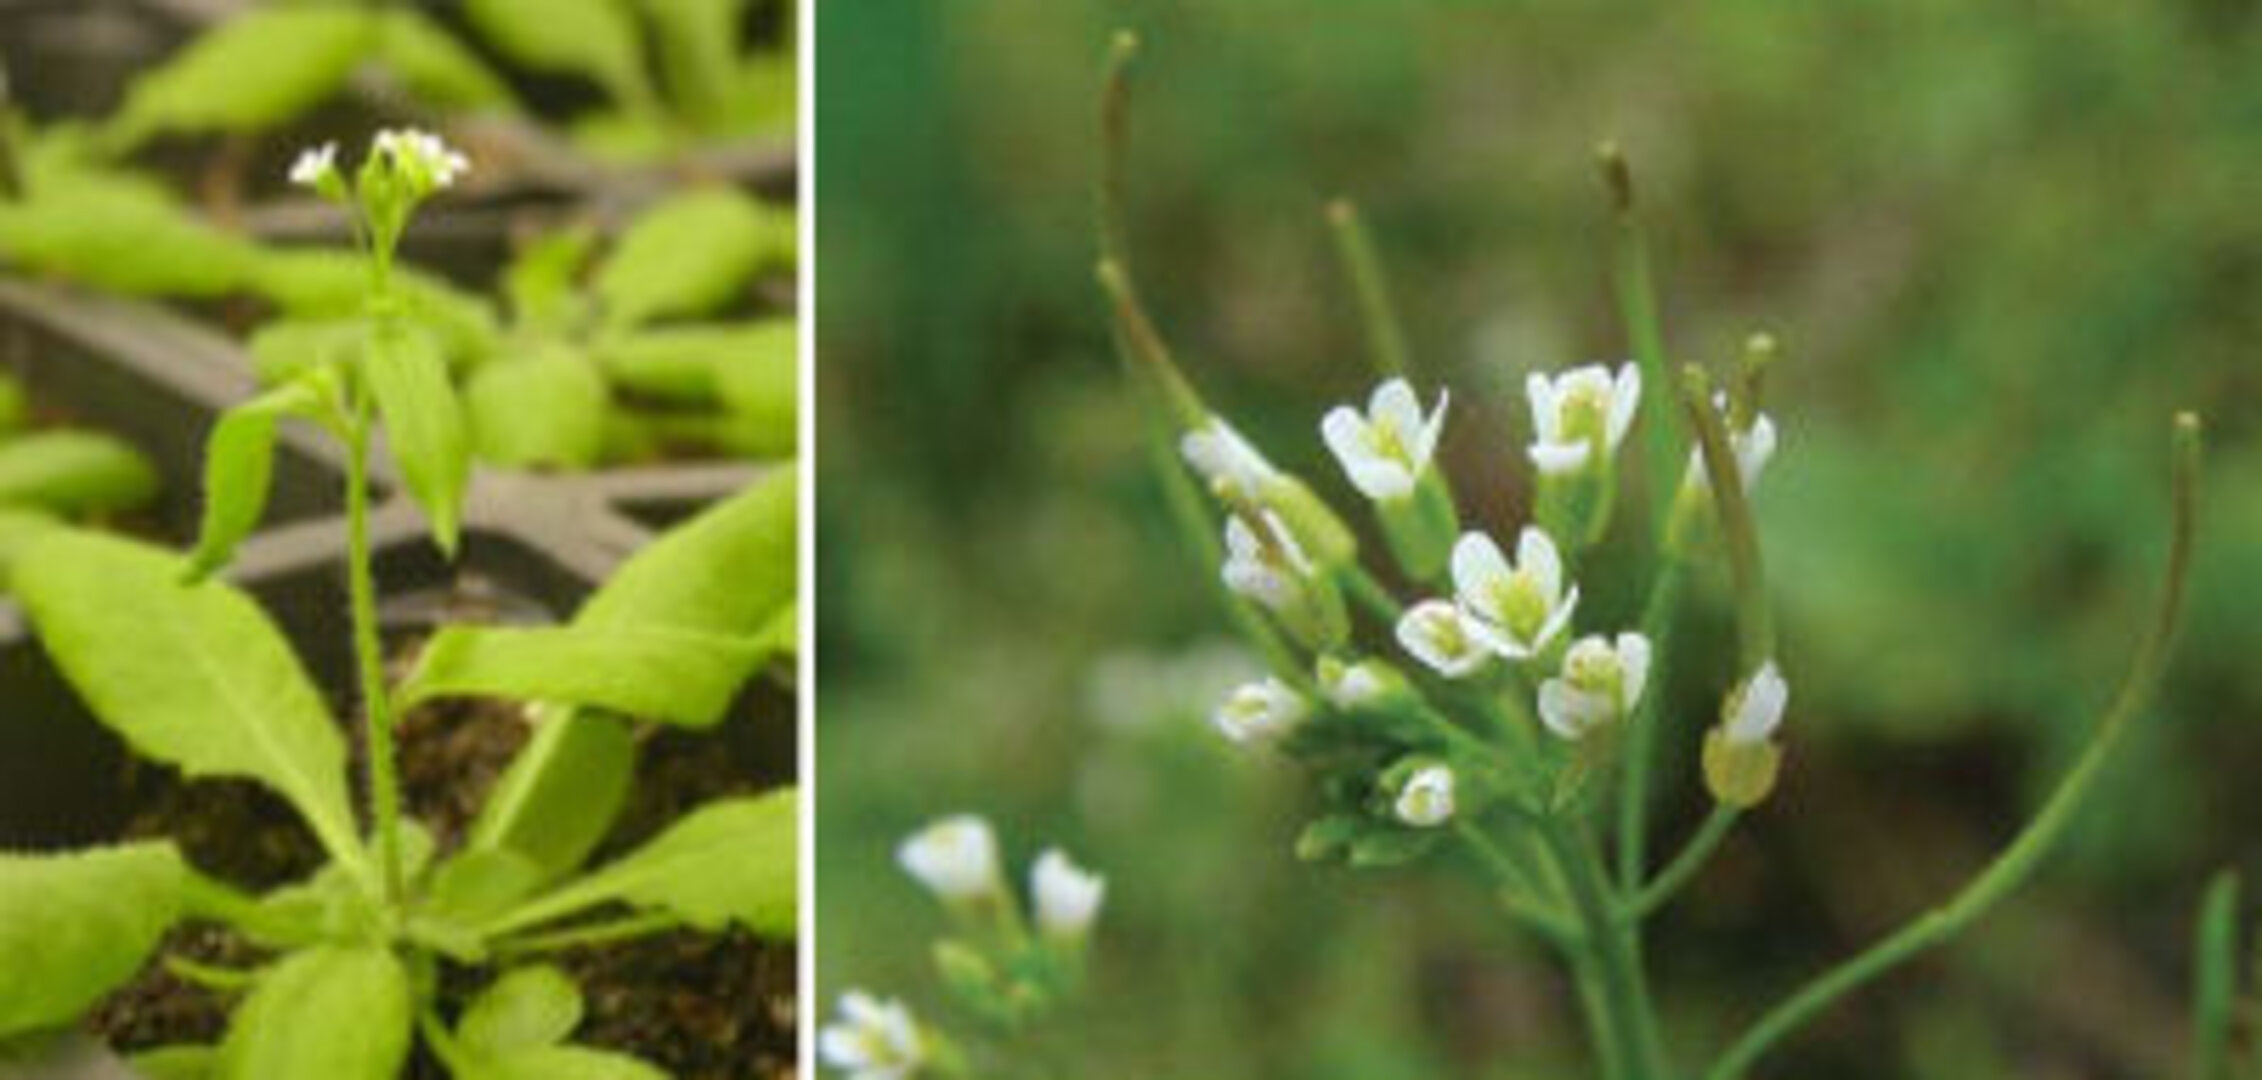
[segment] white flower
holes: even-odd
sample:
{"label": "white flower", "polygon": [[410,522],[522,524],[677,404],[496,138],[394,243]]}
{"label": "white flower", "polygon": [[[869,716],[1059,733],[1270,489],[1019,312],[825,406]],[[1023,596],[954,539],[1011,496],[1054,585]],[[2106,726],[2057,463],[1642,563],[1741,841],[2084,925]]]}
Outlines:
{"label": "white flower", "polygon": [[1264,491],[1278,479],[1279,473],[1262,454],[1223,419],[1214,417],[1206,427],[1185,434],[1181,441],[1181,454],[1191,467],[1201,474],[1215,495],[1228,502],[1250,504],[1260,501]]}
{"label": "white flower", "polygon": [[1402,617],[1396,629],[1398,640],[1406,650],[1427,665],[1448,678],[1463,678],[1476,672],[1491,656],[1493,651],[1476,621],[1455,604],[1446,600],[1431,599],[1417,604]]}
{"label": "white flower", "polygon": [[415,129],[381,130],[375,137],[373,147],[375,153],[389,157],[396,166],[436,188],[448,188],[470,168],[468,159],[461,153],[450,147],[438,135]]}
{"label": "white flower", "polygon": [[1529,449],[1530,458],[1543,474],[1571,473],[1586,468],[1599,442],[1605,454],[1615,452],[1629,429],[1640,399],[1640,377],[1638,368],[1630,363],[1621,365],[1614,379],[1602,364],[1581,366],[1552,378],[1537,372],[1527,378],[1527,393],[1536,436]]}
{"label": "white flower", "polygon": [[897,1000],[881,1000],[857,989],[844,993],[839,1006],[839,1019],[825,1027],[820,1035],[819,1050],[826,1064],[847,1072],[855,1080],[908,1080],[928,1060],[928,1051],[917,1022],[904,1004]]}
{"label": "white flower", "polygon": [[1038,925],[1048,935],[1060,938],[1079,938],[1088,932],[1098,913],[1105,895],[1105,879],[1078,867],[1058,848],[1050,848],[1040,854],[1033,864],[1031,882]]}
{"label": "white flower", "polygon": [[1346,664],[1331,657],[1323,657],[1319,662],[1317,672],[1322,693],[1329,703],[1339,709],[1350,710],[1373,704],[1388,691],[1387,671],[1378,661],[1366,660]]}
{"label": "white flower", "polygon": [[1395,815],[1406,824],[1423,828],[1437,827],[1449,821],[1455,812],[1455,776],[1447,766],[1431,765],[1418,769],[1406,780],[1394,804]]}
{"label": "white flower", "polygon": [[1766,742],[1781,723],[1788,701],[1788,686],[1774,661],[1769,660],[1730,695],[1723,712],[1722,735],[1730,745],[1746,746]]}
{"label": "white flower", "polygon": [[1575,584],[1565,590],[1561,560],[1555,544],[1539,528],[1526,526],[1519,535],[1516,562],[1511,566],[1490,536],[1480,532],[1465,533],[1455,545],[1450,569],[1461,605],[1474,617],[1469,622],[1486,644],[1506,659],[1523,659],[1539,652],[1566,626],[1580,596]]}
{"label": "white flower", "polygon": [[1342,466],[1350,482],[1369,498],[1378,501],[1403,499],[1410,496],[1434,454],[1441,433],[1449,397],[1442,389],[1434,411],[1425,419],[1412,386],[1404,378],[1392,378],[1373,390],[1365,415],[1349,405],[1336,407],[1324,417],[1321,428],[1325,441]]}
{"label": "white flower", "polygon": [[989,824],[979,816],[959,815],[938,820],[906,839],[898,849],[898,860],[902,868],[945,902],[958,902],[990,896],[998,890],[999,880],[997,840]]}
{"label": "white flower", "polygon": [[1651,657],[1650,642],[1640,633],[1621,633],[1613,642],[1598,635],[1585,637],[1572,644],[1565,657],[1561,675],[1544,680],[1538,691],[1538,709],[1545,726],[1562,738],[1576,741],[1588,732],[1620,720],[1630,714],[1645,688]]}
{"label": "white flower", "polygon": [[294,161],[289,173],[289,180],[292,184],[309,187],[316,187],[323,178],[335,172],[335,162],[337,147],[336,142],[327,142],[318,147],[311,147],[301,151]]}
{"label": "white flower", "polygon": [[1283,521],[1273,511],[1261,511],[1262,534],[1237,513],[1228,517],[1225,532],[1227,555],[1221,571],[1226,587],[1278,613],[1285,613],[1301,600],[1315,568]]}
{"label": "white flower", "polygon": [[1273,676],[1234,688],[1212,714],[1213,725],[1232,742],[1246,745],[1274,742],[1290,733],[1304,721],[1309,711],[1306,702],[1291,688]]}
{"label": "white flower", "polygon": [[[1736,461],[1740,481],[1747,494],[1755,489],[1760,477],[1776,450],[1778,435],[1773,421],[1763,412],[1755,412],[1751,422],[1743,431],[1731,431],[1729,435],[1731,449]],[[1701,492],[1709,492],[1709,476],[1702,461],[1700,448],[1692,448],[1683,482]],[[1715,406],[1724,417],[1731,413],[1726,393],[1716,393]]]}

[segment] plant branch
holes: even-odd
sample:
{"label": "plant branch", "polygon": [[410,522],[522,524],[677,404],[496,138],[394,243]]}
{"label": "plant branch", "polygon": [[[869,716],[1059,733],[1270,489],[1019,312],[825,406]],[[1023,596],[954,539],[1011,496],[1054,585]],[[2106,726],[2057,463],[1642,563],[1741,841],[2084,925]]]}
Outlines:
{"label": "plant branch", "polygon": [[1984,870],[1947,901],[1813,981],[1765,1014],[1722,1055],[1707,1075],[1712,1080],[1733,1080],[1744,1075],[1769,1049],[1848,994],[1928,948],[1948,940],[2026,882],[2068,828],[2135,716],[2147,706],[2166,667],[2183,605],[2196,523],[2201,432],[2196,415],[2178,414],[2174,427],[2173,522],[2163,590],[2155,619],[2140,644],[2125,681],[2082,754],[2037,815]]}
{"label": "plant branch", "polygon": [[1354,203],[1341,197],[1329,203],[1326,214],[1334,236],[1336,249],[1356,297],[1369,343],[1370,356],[1377,373],[1385,378],[1407,373],[1409,352],[1403,328],[1372,240]]}
{"label": "plant branch", "polygon": [[400,835],[400,800],[393,734],[393,712],[385,678],[383,649],[377,617],[369,519],[369,455],[371,408],[366,380],[357,380],[353,393],[353,410],[347,442],[348,576],[353,639],[364,705],[365,752],[370,816],[374,823],[386,901],[397,907],[406,895]]}
{"label": "plant branch", "polygon": [[[1617,304],[1628,340],[1644,382],[1662,392],[1670,385],[1670,368],[1656,302],[1647,241],[1638,213],[1631,171],[1621,148],[1614,142],[1605,142],[1596,149],[1597,161],[1611,201],[1615,227],[1613,275]],[[1662,538],[1675,492],[1683,435],[1673,408],[1654,409],[1642,424],[1648,431],[1646,452],[1652,524]]]}
{"label": "plant branch", "polygon": [[1677,856],[1624,906],[1626,920],[1637,922],[1647,917],[1660,908],[1703,867],[1731,831],[1741,813],[1735,807],[1719,803]]}
{"label": "plant branch", "polygon": [[1743,670],[1747,675],[1774,657],[1775,644],[1772,617],[1766,594],[1763,562],[1751,506],[1722,416],[1712,402],[1714,385],[1702,368],[1690,364],[1683,370],[1683,405],[1698,438],[1705,475],[1715,501],[1716,515],[1725,544],[1737,601],[1737,623]]}
{"label": "plant branch", "polygon": [[1651,644],[1652,665],[1647,678],[1648,688],[1636,706],[1628,725],[1618,780],[1617,837],[1616,850],[1618,877],[1621,889],[1636,889],[1646,868],[1647,819],[1651,768],[1668,671],[1666,664],[1671,654],[1671,634],[1682,594],[1683,564],[1669,556],[1653,581],[1641,624],[1642,634]]}
{"label": "plant branch", "polygon": [[1617,918],[1606,875],[1593,843],[1564,818],[1551,816],[1540,821],[1540,833],[1564,870],[1569,891],[1580,920],[1598,988],[1597,997],[1608,1019],[1596,1026],[1608,1030],[1616,1044],[1615,1057],[1623,1064],[1622,1080],[1662,1080],[1669,1075],[1656,1029],[1644,976],[1629,934]]}

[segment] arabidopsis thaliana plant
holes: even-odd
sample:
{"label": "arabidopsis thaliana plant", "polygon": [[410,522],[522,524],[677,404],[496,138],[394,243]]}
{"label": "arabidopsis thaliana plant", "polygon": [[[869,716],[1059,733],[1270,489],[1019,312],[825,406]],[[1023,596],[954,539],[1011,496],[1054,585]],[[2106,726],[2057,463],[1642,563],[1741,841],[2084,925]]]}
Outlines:
{"label": "arabidopsis thaliana plant", "polygon": [[1532,461],[1542,474],[1555,475],[1577,472],[1588,466],[1599,447],[1602,454],[1614,453],[1624,438],[1636,413],[1640,396],[1639,368],[1630,363],[1621,365],[1615,377],[1601,364],[1585,365],[1552,377],[1536,372],[1527,378],[1527,392],[1536,436],[1528,451]]}
{"label": "arabidopsis thaliana plant", "polygon": [[318,186],[324,178],[335,173],[337,144],[332,141],[317,147],[312,147],[301,151],[292,164],[289,174],[289,180],[292,184],[312,188]]}
{"label": "arabidopsis thaliana plant", "polygon": [[997,841],[988,821],[973,815],[957,815],[934,822],[905,840],[897,852],[901,867],[942,900],[953,903],[988,897],[998,890],[1000,879]]}
{"label": "arabidopsis thaliana plant", "polygon": [[1425,418],[1411,384],[1403,378],[1392,378],[1374,389],[1364,415],[1351,406],[1338,406],[1325,415],[1321,427],[1324,440],[1341,465],[1351,484],[1373,501],[1401,500],[1411,496],[1423,472],[1429,467],[1442,430],[1449,394],[1441,389],[1435,410]]}
{"label": "arabidopsis thaliana plant", "polygon": [[820,1032],[819,1050],[826,1064],[846,1072],[855,1080],[908,1080],[928,1059],[928,1050],[916,1020],[900,1000],[881,1000],[857,989],[844,994],[839,1005],[839,1018]]}
{"label": "arabidopsis thaliana plant", "polygon": [[1721,729],[1723,738],[1732,745],[1747,746],[1767,741],[1779,726],[1786,710],[1789,692],[1787,684],[1774,661],[1769,660],[1729,696],[1723,711]]}
{"label": "arabidopsis thaliana plant", "polygon": [[1486,644],[1505,659],[1524,659],[1542,650],[1567,624],[1580,596],[1575,585],[1565,589],[1561,559],[1555,543],[1539,528],[1526,526],[1519,535],[1515,564],[1510,564],[1491,537],[1481,532],[1466,532],[1456,544],[1451,557],[1451,573],[1461,605],[1473,616],[1468,624]]}
{"label": "arabidopsis thaliana plant", "polygon": [[1032,867],[1031,885],[1037,923],[1046,934],[1058,938],[1076,939],[1085,935],[1096,918],[1105,894],[1105,878],[1078,867],[1058,848],[1049,848],[1039,855]]}
{"label": "arabidopsis thaliana plant", "polygon": [[[1747,493],[1754,490],[1762,473],[1776,451],[1778,435],[1773,421],[1763,412],[1755,412],[1749,425],[1741,431],[1730,429],[1729,439],[1741,483]],[[1700,492],[1709,492],[1709,475],[1704,466],[1699,449],[1692,449],[1684,482]],[[1729,399],[1724,392],[1715,394],[1714,405],[1724,417],[1730,415]]]}
{"label": "arabidopsis thaliana plant", "polygon": [[1245,745],[1272,743],[1289,734],[1305,720],[1309,711],[1307,703],[1291,688],[1273,676],[1234,688],[1213,713],[1212,720],[1215,727],[1232,742]]}
{"label": "arabidopsis thaliana plant", "polygon": [[1419,769],[1407,778],[1394,804],[1395,815],[1406,824],[1423,828],[1437,827],[1449,821],[1455,812],[1455,776],[1445,765],[1429,765]]}
{"label": "arabidopsis thaliana plant", "polygon": [[1594,730],[1619,721],[1630,714],[1644,690],[1650,666],[1651,650],[1649,641],[1639,633],[1619,633],[1614,642],[1596,634],[1575,641],[1566,653],[1560,676],[1546,679],[1538,690],[1538,710],[1545,725],[1559,737],[1575,741]]}
{"label": "arabidopsis thaliana plant", "polygon": [[1216,496],[1229,503],[1240,505],[1257,504],[1280,475],[1261,453],[1222,418],[1213,417],[1206,427],[1185,434],[1181,441],[1181,454],[1190,466],[1201,475]]}
{"label": "arabidopsis thaliana plant", "polygon": [[1261,533],[1237,513],[1228,518],[1225,530],[1227,556],[1221,572],[1226,587],[1278,613],[1285,613],[1300,601],[1315,567],[1284,522],[1272,511],[1261,511]]}
{"label": "arabidopsis thaliana plant", "polygon": [[1447,678],[1463,678],[1475,673],[1491,657],[1493,650],[1483,631],[1463,609],[1450,601],[1431,599],[1417,604],[1405,613],[1396,627],[1397,638],[1406,651]]}

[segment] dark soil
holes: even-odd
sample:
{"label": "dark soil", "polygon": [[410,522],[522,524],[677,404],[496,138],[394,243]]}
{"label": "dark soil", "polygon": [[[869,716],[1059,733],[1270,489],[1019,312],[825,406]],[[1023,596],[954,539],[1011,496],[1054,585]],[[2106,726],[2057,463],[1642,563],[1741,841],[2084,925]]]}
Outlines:
{"label": "dark soil", "polygon": [[[742,1080],[792,1077],[795,1053],[795,966],[793,946],[765,944],[738,932],[719,936],[682,931],[622,944],[563,951],[552,958],[583,986],[588,1011],[574,1041],[633,1054],[683,1080]],[[131,785],[138,807],[126,831],[128,837],[171,836],[194,865],[213,876],[250,889],[265,889],[304,877],[321,864],[320,848],[282,802],[250,782],[183,781],[171,771],[139,766]],[[498,702],[446,702],[417,710],[402,719],[399,742],[403,795],[411,814],[430,830],[442,853],[456,847],[494,781],[524,741],[527,731],[518,708]],[[255,967],[265,956],[225,927],[201,923],[176,927],[147,969],[96,1009],[88,1026],[124,1053],[176,1043],[214,1043],[224,1035],[233,995],[185,981],[164,965],[165,955],[234,970]],[[600,859],[633,846],[703,801],[763,787],[719,732],[704,736],[659,729],[644,739],[635,790]],[[478,971],[444,971],[442,1012],[450,1015],[487,981]],[[412,1080],[444,1079],[446,1072],[420,1055],[406,1075]]]}

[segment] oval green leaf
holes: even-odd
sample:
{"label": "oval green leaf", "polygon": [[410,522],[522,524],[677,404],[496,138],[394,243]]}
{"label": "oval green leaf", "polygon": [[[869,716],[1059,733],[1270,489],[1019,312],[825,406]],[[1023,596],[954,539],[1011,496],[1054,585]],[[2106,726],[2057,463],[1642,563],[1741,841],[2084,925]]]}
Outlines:
{"label": "oval green leaf", "polygon": [[218,1075],[222,1080],[275,1080],[289,1076],[327,1080],[395,1080],[408,1058],[412,1002],[407,974],[391,952],[382,948],[324,946],[294,954],[261,976],[255,989],[236,1012],[220,1052]]}
{"label": "oval green leaf", "polygon": [[136,973],[180,912],[184,867],[170,843],[148,843],[53,856],[0,854],[0,957],[6,958],[6,974],[0,981],[0,1038],[64,1024],[75,1020],[104,994]]}

